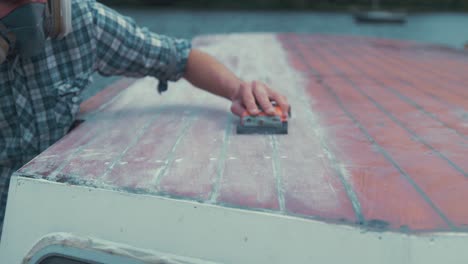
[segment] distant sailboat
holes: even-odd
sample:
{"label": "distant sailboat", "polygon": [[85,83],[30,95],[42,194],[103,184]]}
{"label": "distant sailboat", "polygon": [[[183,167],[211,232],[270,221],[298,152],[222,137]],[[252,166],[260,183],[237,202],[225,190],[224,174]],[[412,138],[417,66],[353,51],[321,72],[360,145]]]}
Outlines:
{"label": "distant sailboat", "polygon": [[364,23],[406,23],[407,19],[407,14],[403,12],[395,12],[385,11],[380,9],[380,0],[372,0],[372,10],[368,11],[359,11],[355,12],[354,17],[357,22]]}

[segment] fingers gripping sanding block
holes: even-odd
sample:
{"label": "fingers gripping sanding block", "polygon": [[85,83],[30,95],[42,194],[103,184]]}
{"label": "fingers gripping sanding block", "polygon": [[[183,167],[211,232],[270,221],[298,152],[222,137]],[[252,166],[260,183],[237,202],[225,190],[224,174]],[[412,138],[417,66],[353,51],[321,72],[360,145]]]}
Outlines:
{"label": "fingers gripping sanding block", "polygon": [[280,106],[278,106],[276,102],[272,102],[275,109],[275,115],[270,115],[266,114],[261,108],[261,112],[257,115],[251,115],[247,110],[243,113],[237,126],[237,134],[288,134],[288,121],[291,116],[291,107],[285,116]]}

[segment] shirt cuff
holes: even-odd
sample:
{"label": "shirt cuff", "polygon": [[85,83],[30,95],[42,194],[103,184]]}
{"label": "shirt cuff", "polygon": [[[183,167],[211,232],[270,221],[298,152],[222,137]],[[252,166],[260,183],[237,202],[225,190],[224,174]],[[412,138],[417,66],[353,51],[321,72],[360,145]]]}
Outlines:
{"label": "shirt cuff", "polygon": [[162,75],[160,71],[155,77],[159,79],[158,91],[160,94],[168,90],[168,81],[177,81],[181,79],[184,75],[186,70],[188,60],[192,47],[191,41],[184,39],[171,39],[167,45],[172,46],[171,50],[173,50],[170,63],[168,63],[166,70]]}

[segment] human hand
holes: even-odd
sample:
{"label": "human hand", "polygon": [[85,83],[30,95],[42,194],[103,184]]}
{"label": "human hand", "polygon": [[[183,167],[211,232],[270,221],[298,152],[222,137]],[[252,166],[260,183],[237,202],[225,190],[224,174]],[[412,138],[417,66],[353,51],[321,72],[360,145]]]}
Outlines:
{"label": "human hand", "polygon": [[259,107],[268,115],[275,115],[275,109],[271,101],[275,101],[281,108],[286,118],[289,111],[290,106],[286,97],[280,94],[269,87],[265,84],[257,81],[254,81],[250,83],[243,82],[235,95],[233,96],[231,110],[235,115],[242,116],[245,111],[247,111],[252,115],[258,115],[261,111]]}

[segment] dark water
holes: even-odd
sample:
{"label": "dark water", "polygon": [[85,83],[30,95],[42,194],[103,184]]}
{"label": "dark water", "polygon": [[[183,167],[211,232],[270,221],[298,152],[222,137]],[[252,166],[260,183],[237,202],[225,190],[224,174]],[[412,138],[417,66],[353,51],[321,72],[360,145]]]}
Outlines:
{"label": "dark water", "polygon": [[[198,35],[218,33],[249,32],[287,32],[360,35],[396,39],[403,39],[421,42],[446,45],[457,48],[462,48],[464,44],[468,42],[468,14],[458,13],[436,13],[414,14],[409,16],[408,24],[402,25],[369,25],[355,24],[352,17],[349,13],[322,13],[300,12],[259,12],[237,11],[232,12],[226,11],[219,12],[203,11],[188,11],[127,9],[117,9],[121,13],[132,17],[140,24],[149,28],[157,33],[186,38],[192,38]],[[116,79],[101,78],[97,76],[94,85],[84,93],[85,99],[103,87]]]}

